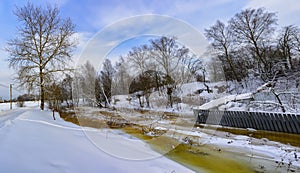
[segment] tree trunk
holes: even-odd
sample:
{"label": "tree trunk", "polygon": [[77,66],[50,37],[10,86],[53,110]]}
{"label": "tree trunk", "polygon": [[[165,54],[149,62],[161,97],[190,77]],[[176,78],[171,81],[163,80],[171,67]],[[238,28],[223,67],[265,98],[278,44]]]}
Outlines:
{"label": "tree trunk", "polygon": [[140,107],[143,107],[143,105],[141,101],[141,95],[137,95],[139,101]]}
{"label": "tree trunk", "polygon": [[238,75],[235,69],[232,61],[230,57],[229,56],[228,50],[227,50],[226,46],[224,46],[225,52],[225,56],[229,64],[235,78],[238,82],[241,82],[241,80]]}
{"label": "tree trunk", "polygon": [[281,98],[280,100],[279,94],[277,94],[273,89],[272,92],[275,96],[281,108],[282,112],[286,113],[284,112],[286,112],[285,108],[282,103]]}
{"label": "tree trunk", "polygon": [[173,108],[173,104],[172,95],[172,88],[167,87],[169,88],[167,88],[167,92],[169,103],[171,108]]}
{"label": "tree trunk", "polygon": [[206,83],[206,80],[205,71],[202,71],[203,79],[203,85],[205,86],[208,93],[212,93],[212,91]]}
{"label": "tree trunk", "polygon": [[39,74],[40,78],[40,93],[41,91],[40,95],[41,93],[41,99],[40,97],[41,101],[41,105],[40,106],[41,110],[44,110],[44,105],[45,95],[44,82],[42,68],[40,68],[40,76]]}
{"label": "tree trunk", "polygon": [[53,119],[56,120],[55,115],[55,110],[53,108],[52,112],[53,110]]}
{"label": "tree trunk", "polygon": [[146,103],[148,108],[150,108],[150,100],[149,99],[150,95],[150,91],[147,91],[145,95]]}

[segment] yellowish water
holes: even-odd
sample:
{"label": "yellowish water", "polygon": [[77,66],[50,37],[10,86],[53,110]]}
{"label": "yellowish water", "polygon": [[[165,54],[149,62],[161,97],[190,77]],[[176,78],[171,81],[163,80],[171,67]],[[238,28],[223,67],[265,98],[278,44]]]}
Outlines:
{"label": "yellowish water", "polygon": [[174,139],[167,137],[159,137],[159,140],[153,140],[153,138],[149,136],[144,135],[140,129],[129,127],[122,129],[127,133],[142,139],[151,145],[153,149],[163,154],[165,153],[165,156],[197,172],[222,173],[253,173],[255,172],[248,163],[239,160],[231,159],[230,154],[223,151],[219,151],[209,146],[192,146],[185,144],[180,144],[170,151],[169,152],[170,147],[166,145],[172,145],[172,143],[177,143]]}
{"label": "yellowish water", "polygon": [[277,132],[265,131],[259,131],[261,130],[255,131],[250,131],[242,129],[232,128],[221,128],[217,130],[228,132],[233,134],[250,136],[256,138],[260,139],[261,138],[267,138],[268,140],[277,141],[285,144],[289,144],[298,147],[300,147],[300,135],[298,134],[293,134]]}

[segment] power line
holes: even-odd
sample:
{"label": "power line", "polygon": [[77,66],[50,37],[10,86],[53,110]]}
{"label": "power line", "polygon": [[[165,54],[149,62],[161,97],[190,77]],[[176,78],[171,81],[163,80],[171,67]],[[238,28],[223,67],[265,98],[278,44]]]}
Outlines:
{"label": "power line", "polygon": [[0,84],[0,86],[7,88],[9,88],[9,86],[2,84]]}
{"label": "power line", "polygon": [[[9,85],[1,84],[0,82],[0,87],[9,88],[11,87]],[[18,92],[18,93],[22,93],[24,91],[17,89],[19,88],[14,87],[14,90]]]}

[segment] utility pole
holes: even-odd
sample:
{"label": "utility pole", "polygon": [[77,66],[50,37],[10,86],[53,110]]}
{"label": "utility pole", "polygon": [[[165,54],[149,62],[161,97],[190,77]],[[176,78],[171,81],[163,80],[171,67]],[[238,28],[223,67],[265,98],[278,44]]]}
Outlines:
{"label": "utility pole", "polygon": [[10,110],[12,110],[12,85],[14,84],[10,84]]}

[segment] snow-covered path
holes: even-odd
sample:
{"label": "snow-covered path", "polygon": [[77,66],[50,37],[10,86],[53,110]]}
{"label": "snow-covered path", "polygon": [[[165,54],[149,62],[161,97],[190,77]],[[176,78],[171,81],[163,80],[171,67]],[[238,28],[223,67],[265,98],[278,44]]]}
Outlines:
{"label": "snow-covered path", "polygon": [[[97,172],[111,172],[115,173],[122,172],[140,172],[147,173],[145,172],[187,173],[192,171],[175,162],[163,157],[156,157],[155,159],[141,160],[137,161],[117,158],[100,150],[87,138],[82,128],[74,124],[69,123],[57,117],[56,121],[52,119],[52,113],[48,111],[41,111],[36,107],[34,108],[26,108],[9,111],[0,112],[0,172],[12,172],[16,173],[20,172],[24,173],[45,172],[43,173],[64,172],[71,172],[69,173],[84,172],[90,173]],[[127,151],[134,150],[138,147],[144,145],[141,149],[147,149],[147,153],[157,154],[149,148],[146,144],[139,140],[124,136],[123,140],[126,145],[122,146],[122,141],[119,141],[117,150],[123,147],[127,147]],[[96,136],[105,133],[100,130],[90,129],[90,133],[94,132]],[[131,143],[131,148],[127,144]]]}

